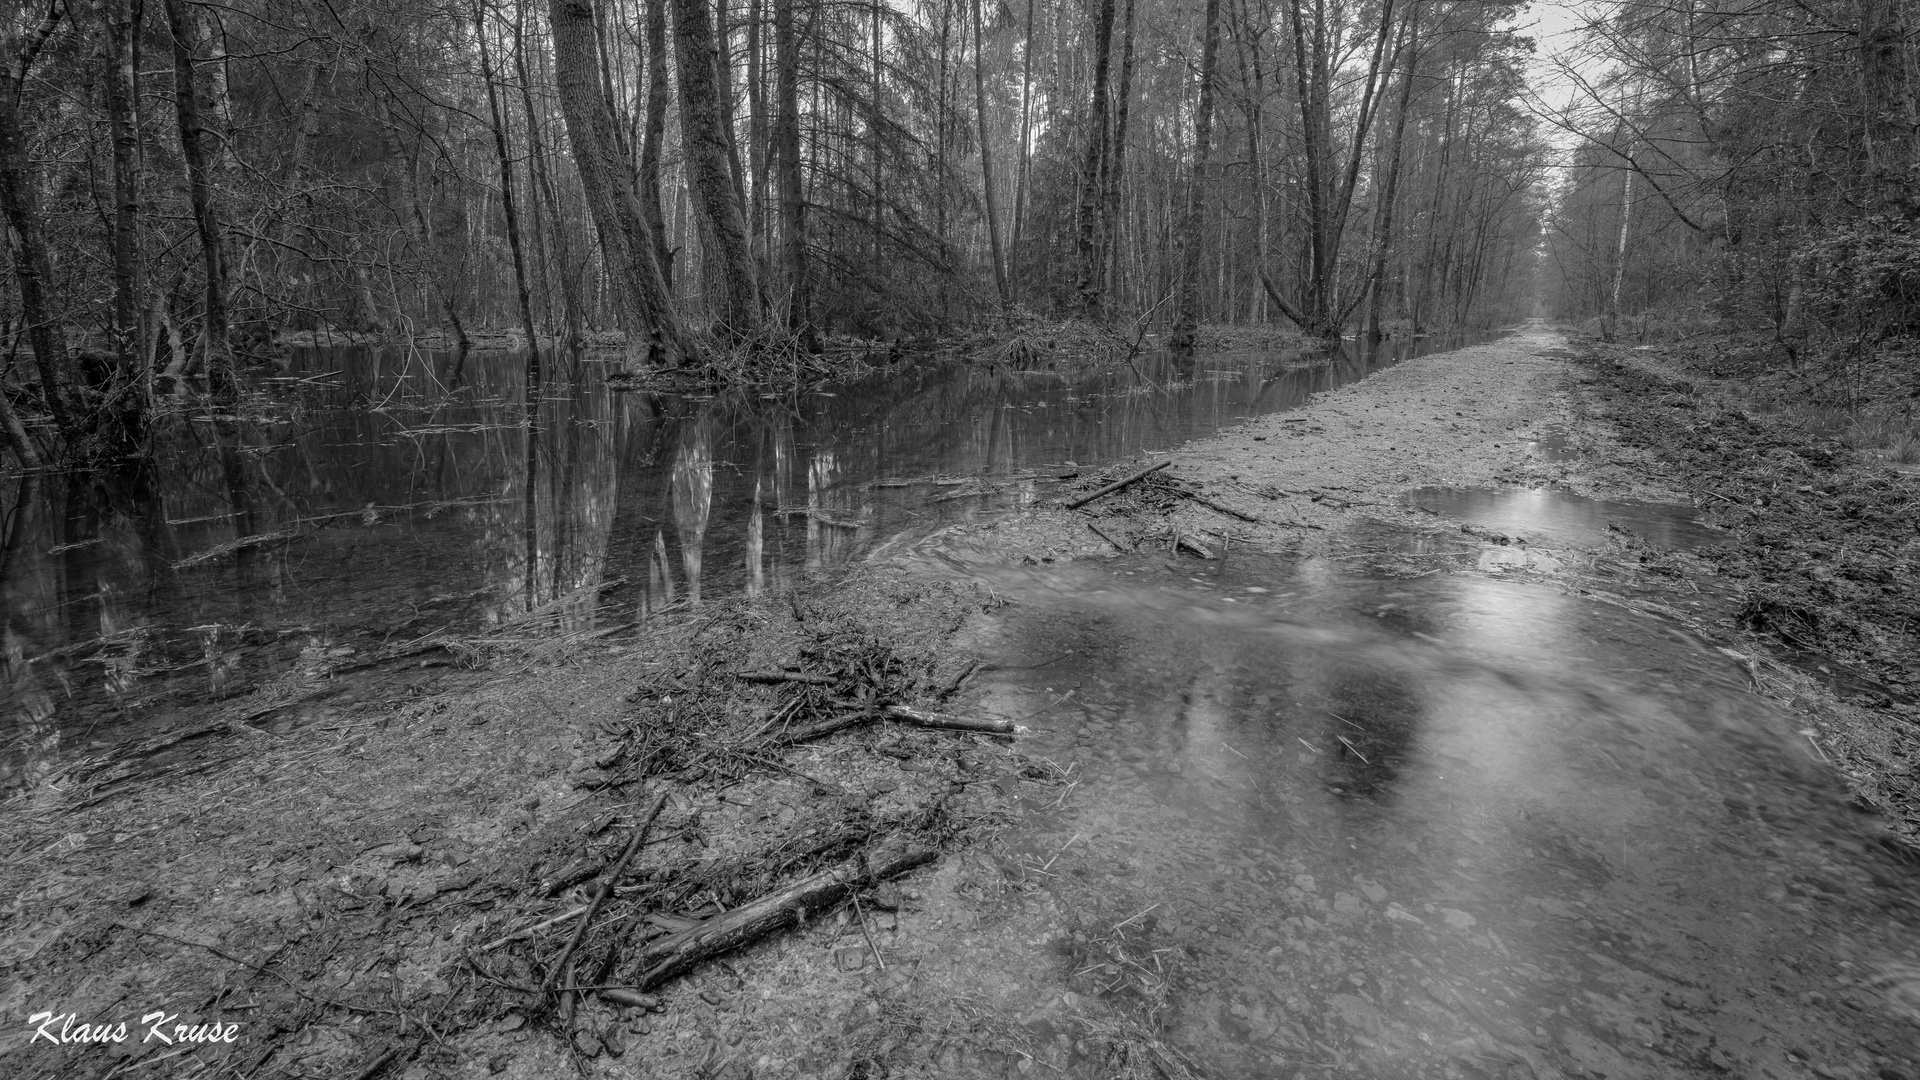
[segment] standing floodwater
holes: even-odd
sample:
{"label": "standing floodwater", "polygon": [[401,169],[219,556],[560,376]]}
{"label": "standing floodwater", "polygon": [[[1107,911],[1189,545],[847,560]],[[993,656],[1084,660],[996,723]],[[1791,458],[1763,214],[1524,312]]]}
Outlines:
{"label": "standing floodwater", "polygon": [[1034,814],[987,869],[1006,897],[1006,919],[959,924],[930,960],[959,993],[979,993],[1025,1014],[1026,1053],[1071,1075],[1102,1076],[1087,1001],[1150,1015],[1172,1047],[1210,1076],[1516,1077],[1888,1077],[1920,1050],[1920,876],[1879,843],[1878,819],[1855,811],[1784,709],[1749,693],[1741,666],[1653,617],[1475,573],[1382,580],[1350,575],[1335,561],[1243,558],[1218,575],[1158,559],[991,577],[1008,596],[1006,666],[985,707],[1032,718],[1022,751],[1055,767],[1022,781]]}
{"label": "standing floodwater", "polygon": [[[119,470],[12,478],[1,488],[0,609],[5,611],[0,791],[24,786],[61,752],[177,729],[278,674],[334,668],[417,639],[515,623],[545,635],[603,630],[718,591],[785,586],[798,574],[856,561],[889,539],[1027,506],[1062,475],[1204,434],[1251,415],[1283,409],[1412,355],[1460,343],[1436,340],[1366,354],[1214,356],[1190,379],[1153,354],[1113,370],[1072,375],[991,365],[925,364],[798,400],[751,395],[674,397],[611,391],[601,363],[578,356],[549,370],[529,485],[519,353],[444,354],[362,349],[297,350],[286,371],[259,377],[235,418],[188,416],[155,432],[153,456]],[[433,690],[446,670],[429,666],[365,692],[388,698]]]}

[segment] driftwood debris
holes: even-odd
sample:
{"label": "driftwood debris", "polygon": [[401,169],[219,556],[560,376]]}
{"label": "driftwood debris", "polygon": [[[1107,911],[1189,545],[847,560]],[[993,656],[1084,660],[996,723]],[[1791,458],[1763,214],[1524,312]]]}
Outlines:
{"label": "driftwood debris", "polygon": [[1178,533],[1175,537],[1174,545],[1176,549],[1185,548],[1201,558],[1211,560],[1217,557],[1211,549],[1194,538],[1183,533]]}
{"label": "driftwood debris", "polygon": [[1013,721],[993,718],[962,717],[928,712],[901,705],[889,705],[882,710],[888,718],[931,728],[975,731],[999,734],[1012,734],[1016,731]]}
{"label": "driftwood debris", "polygon": [[736,678],[746,682],[767,684],[796,683],[808,685],[831,686],[837,681],[831,676],[784,671],[736,672]]}
{"label": "driftwood debris", "polygon": [[662,792],[644,818],[635,828],[622,854],[612,869],[602,880],[600,887],[587,907],[582,913],[578,924],[559,958],[550,968],[544,985],[550,988],[561,973],[568,969],[568,964],[581,942],[594,916],[607,900],[635,853],[643,846],[647,835],[667,800],[667,792]]}
{"label": "driftwood debris", "polygon": [[1182,492],[1188,499],[1216,512],[1251,523],[1259,523],[1263,520],[1258,517],[1222,504],[1195,492]]}
{"label": "driftwood debris", "polygon": [[1164,460],[1138,470],[1087,495],[1065,503],[1067,509],[1076,509],[1105,496],[1123,489],[1158,471],[1171,465],[1171,460]]}
{"label": "driftwood debris", "polygon": [[636,959],[644,972],[637,984],[644,993],[712,958],[733,951],[839,904],[858,890],[932,861],[938,853],[933,848],[916,845],[891,845],[852,859],[680,932],[656,940],[644,947]]}

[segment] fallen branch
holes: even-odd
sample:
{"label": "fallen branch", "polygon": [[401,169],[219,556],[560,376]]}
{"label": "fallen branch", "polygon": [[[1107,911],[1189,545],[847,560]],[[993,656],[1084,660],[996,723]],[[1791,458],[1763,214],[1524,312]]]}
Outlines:
{"label": "fallen branch", "polygon": [[1259,523],[1263,520],[1258,517],[1224,505],[1196,492],[1181,489],[1180,494],[1192,501],[1219,513],[1251,523]]}
{"label": "fallen branch", "polygon": [[750,944],[842,902],[858,890],[934,860],[936,850],[915,845],[903,845],[855,857],[830,870],[824,871],[679,933],[655,940],[643,948],[637,959],[644,973],[635,983],[644,992],[690,970],[702,962]]}
{"label": "fallen branch", "polygon": [[1172,464],[1170,459],[1147,466],[1112,483],[1088,495],[1064,504],[1067,509],[1076,509],[1098,499],[1123,489]]}
{"label": "fallen branch", "polygon": [[767,684],[796,683],[809,685],[832,686],[837,680],[829,676],[796,672],[776,671],[778,672],[738,672],[735,677],[746,682]]}
{"label": "fallen branch", "polygon": [[593,899],[582,913],[574,932],[560,956],[550,968],[544,984],[549,989],[562,972],[568,970],[568,964],[583,938],[594,916],[607,900],[631,859],[644,843],[646,835],[667,801],[667,793],[663,791],[640,824],[635,828],[626,848],[613,868],[605,876]]}
{"label": "fallen branch", "polygon": [[1092,521],[1084,522],[1090,530],[1117,550],[1130,552],[1131,548],[1108,533]]}
{"label": "fallen branch", "polygon": [[879,715],[871,711],[856,711],[842,714],[807,725],[787,728],[772,738],[770,744],[776,746],[787,746],[800,744],[851,727],[877,719]]}
{"label": "fallen branch", "polygon": [[925,712],[901,705],[891,705],[884,708],[884,714],[889,718],[931,728],[977,731],[998,734],[1014,734],[1015,726],[1013,721],[1001,719],[962,717]]}
{"label": "fallen branch", "polygon": [[958,675],[939,691],[936,696],[941,700],[945,700],[958,692],[984,665],[984,661],[974,660]]}

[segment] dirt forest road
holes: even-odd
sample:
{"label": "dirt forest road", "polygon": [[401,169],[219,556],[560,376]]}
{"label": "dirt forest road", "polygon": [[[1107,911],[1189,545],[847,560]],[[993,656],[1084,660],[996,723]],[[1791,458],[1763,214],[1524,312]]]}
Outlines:
{"label": "dirt forest road", "polygon": [[[1499,341],[1417,359],[1171,452],[1169,468],[1073,511],[1066,496],[987,524],[948,528],[880,563],[781,597],[723,598],[619,638],[493,640],[462,647],[458,682],[422,698],[397,688],[420,654],[372,671],[324,722],[266,733],[235,720],[137,758],[72,772],[10,809],[0,953],[10,1014],[130,1024],[157,1008],[187,1024],[237,1024],[231,1043],[56,1042],[21,1022],[0,1040],[0,1071],[17,1076],[481,1077],[1432,1077],[1920,1078],[1920,877],[1893,834],[1907,804],[1897,701],[1851,700],[1742,629],[1744,549],[1690,504],[1739,497],[1731,464],[1710,485],[1660,455],[1667,413],[1721,423],[1707,389],[1633,383],[1633,367],[1578,356],[1563,337],[1535,325]],[[661,967],[803,881],[816,891],[770,914],[749,944],[666,978]],[[1019,725],[1017,737],[881,721],[875,702]],[[243,716],[312,689],[290,683],[231,704]],[[1089,495],[1139,461],[1075,481]]]}

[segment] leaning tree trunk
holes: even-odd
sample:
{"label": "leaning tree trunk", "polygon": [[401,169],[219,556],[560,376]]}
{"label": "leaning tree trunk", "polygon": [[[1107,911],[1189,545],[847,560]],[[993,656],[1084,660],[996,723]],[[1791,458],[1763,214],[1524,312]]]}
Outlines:
{"label": "leaning tree trunk", "polygon": [[1206,183],[1209,175],[1214,99],[1214,85],[1220,41],[1219,0],[1207,0],[1199,90],[1194,122],[1194,158],[1188,194],[1178,237],[1180,253],[1178,289],[1178,313],[1169,345],[1178,354],[1191,354],[1198,321],[1198,274],[1203,242],[1202,231]]}
{"label": "leaning tree trunk", "polygon": [[549,0],[557,86],[563,114],[588,204],[602,241],[609,287],[614,295],[631,356],[638,354],[642,340],[649,363],[685,364],[699,359],[669,302],[658,256],[657,240],[645,216],[633,186],[630,162],[621,148],[617,122],[602,86],[593,0]]}
{"label": "leaning tree trunk", "polygon": [[208,155],[194,69],[197,36],[184,0],[166,0],[166,15],[173,43],[176,110],[188,179],[191,210],[202,249],[205,283],[201,352],[215,400],[232,401],[236,394],[228,334],[227,301],[227,277],[221,232],[214,205]]}
{"label": "leaning tree trunk", "polygon": [[705,223],[714,250],[708,253],[723,289],[715,314],[722,337],[738,340],[757,333],[760,322],[760,299],[738,186],[734,183],[727,115],[723,108],[718,76],[715,32],[707,0],[675,0],[675,24],[683,145],[695,208]]}
{"label": "leaning tree trunk", "polygon": [[68,391],[66,346],[63,327],[55,318],[47,292],[51,272],[35,180],[20,113],[26,75],[61,18],[59,6],[53,5],[37,28],[25,33],[17,43],[7,69],[5,86],[0,88],[0,212],[14,232],[13,265],[24,320],[47,408],[63,441],[71,443],[80,435]]}

